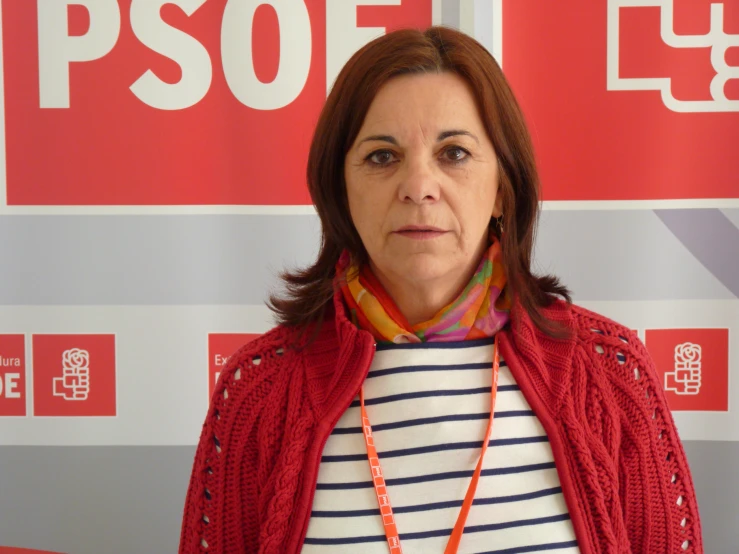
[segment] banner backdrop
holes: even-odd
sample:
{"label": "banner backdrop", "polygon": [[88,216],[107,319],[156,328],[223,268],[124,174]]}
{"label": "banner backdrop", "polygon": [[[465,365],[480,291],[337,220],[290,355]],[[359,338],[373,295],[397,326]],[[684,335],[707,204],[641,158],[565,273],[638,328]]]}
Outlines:
{"label": "banner backdrop", "polygon": [[574,0],[569,3],[523,0],[0,0],[1,49],[0,301],[0,552],[175,553],[189,471],[212,389],[230,353],[274,325],[264,302],[282,268],[308,264],[317,254],[319,226],[306,189],[305,168],[311,133],[324,99],[342,65],[361,45],[395,28],[446,24],[475,36],[500,62],[526,114],[542,176],[544,209],[536,249],[536,268],[557,274],[573,289],[576,302],[635,328],[655,360],[691,464],[702,515],[706,553],[739,552],[739,410],[739,78],[739,0]]}

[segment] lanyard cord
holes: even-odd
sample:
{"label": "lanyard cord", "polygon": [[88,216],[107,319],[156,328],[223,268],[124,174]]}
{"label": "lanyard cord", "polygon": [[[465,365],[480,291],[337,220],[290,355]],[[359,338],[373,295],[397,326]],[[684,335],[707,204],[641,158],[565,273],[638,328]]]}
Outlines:
{"label": "lanyard cord", "polygon": [[[385,481],[375,446],[370,423],[365,407],[363,386],[360,390],[360,400],[363,432],[367,449],[367,454],[381,516],[389,548],[391,554],[402,554],[402,548]],[[481,452],[456,522],[449,539],[444,554],[456,554],[463,534],[466,521],[473,502],[482,469],[483,461],[491,437],[493,424],[495,403],[497,393],[499,366],[498,337],[496,334],[494,345],[490,413],[485,438],[482,444]]]}

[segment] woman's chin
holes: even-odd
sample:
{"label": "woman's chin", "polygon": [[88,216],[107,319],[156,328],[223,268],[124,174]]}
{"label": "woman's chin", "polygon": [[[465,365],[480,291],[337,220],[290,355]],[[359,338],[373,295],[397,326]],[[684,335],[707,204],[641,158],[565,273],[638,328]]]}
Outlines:
{"label": "woman's chin", "polygon": [[450,256],[438,255],[434,255],[425,253],[410,255],[403,259],[402,263],[397,265],[399,274],[403,275],[406,280],[419,283],[430,282],[444,277],[454,271],[455,264],[450,263]]}

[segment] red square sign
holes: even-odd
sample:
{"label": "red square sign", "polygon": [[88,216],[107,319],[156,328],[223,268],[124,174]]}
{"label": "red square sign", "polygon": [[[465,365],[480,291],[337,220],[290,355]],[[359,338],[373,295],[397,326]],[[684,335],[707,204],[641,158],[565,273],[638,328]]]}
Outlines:
{"label": "red square sign", "polygon": [[116,416],[116,372],[115,335],[111,334],[87,335],[83,334],[71,334],[67,335],[32,335],[33,367],[34,416]]}
{"label": "red square sign", "polygon": [[0,335],[0,416],[26,416],[25,348],[25,337],[21,334],[13,335]]}
{"label": "red square sign", "polygon": [[729,341],[729,329],[661,329],[659,330],[647,330],[645,344],[655,362],[671,411],[728,411]]}
{"label": "red square sign", "polygon": [[230,356],[243,345],[260,336],[259,334],[237,333],[210,333],[208,337],[209,375],[209,397],[212,396],[214,387],[217,382],[223,367],[228,361]]}
{"label": "red square sign", "polygon": [[515,0],[503,2],[503,66],[530,123],[541,175],[543,200],[600,200],[739,199],[736,177],[739,167],[736,151],[739,140],[739,56],[735,38],[739,33],[739,0],[572,0],[564,10],[561,1]]}

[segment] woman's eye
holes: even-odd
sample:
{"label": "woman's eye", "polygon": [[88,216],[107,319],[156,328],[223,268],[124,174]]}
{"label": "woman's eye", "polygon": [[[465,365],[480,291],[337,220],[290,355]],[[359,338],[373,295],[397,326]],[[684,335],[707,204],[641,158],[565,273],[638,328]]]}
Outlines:
{"label": "woman's eye", "polygon": [[393,155],[391,151],[385,150],[382,150],[371,153],[368,157],[370,162],[375,165],[385,165],[389,163],[393,160]]}
{"label": "woman's eye", "polygon": [[447,161],[456,163],[464,160],[469,154],[463,149],[458,147],[450,147],[444,151],[444,156]]}

